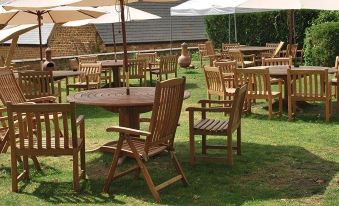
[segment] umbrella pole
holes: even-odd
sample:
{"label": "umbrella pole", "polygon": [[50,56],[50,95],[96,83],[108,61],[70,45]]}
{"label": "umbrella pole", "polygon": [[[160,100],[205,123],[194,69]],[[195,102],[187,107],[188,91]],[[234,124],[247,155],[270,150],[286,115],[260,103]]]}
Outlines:
{"label": "umbrella pole", "polygon": [[117,51],[115,37],[115,32],[114,25],[112,22],[112,36],[113,40],[114,52],[114,57],[116,63],[117,61]]}
{"label": "umbrella pole", "polygon": [[38,20],[39,36],[40,53],[41,67],[42,65],[43,60],[42,49],[42,41],[41,26],[41,17],[42,19],[41,12],[39,11],[37,12]]}
{"label": "umbrella pole", "polygon": [[229,14],[228,18],[229,16],[228,29],[228,35],[229,39],[228,43],[232,42],[231,41],[231,14]]}
{"label": "umbrella pole", "polygon": [[125,23],[124,6],[124,0],[120,0],[121,16],[122,35],[123,41],[123,51],[124,55],[123,60],[123,67],[125,71],[126,81],[126,92],[128,96],[130,94],[129,83],[129,75],[128,68],[127,47],[126,32]]}
{"label": "umbrella pole", "polygon": [[235,43],[239,42],[238,41],[237,36],[237,26],[236,13],[234,13],[234,22],[235,36]]}
{"label": "umbrella pole", "polygon": [[[294,29],[293,14],[294,11],[292,10],[288,10],[288,18],[287,16],[288,20],[287,18],[288,22],[288,44],[292,45],[293,43],[293,37]],[[291,49],[291,45],[289,48]],[[291,52],[290,50],[289,53]]]}

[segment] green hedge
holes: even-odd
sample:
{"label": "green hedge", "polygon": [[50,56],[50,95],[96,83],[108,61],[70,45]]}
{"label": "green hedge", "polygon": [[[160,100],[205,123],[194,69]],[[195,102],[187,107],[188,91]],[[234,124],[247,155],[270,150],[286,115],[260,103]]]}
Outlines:
{"label": "green hedge", "polygon": [[329,23],[324,23],[312,26],[308,29],[307,29],[305,41],[305,61],[307,65],[331,66],[334,66],[336,56],[339,55],[339,22],[327,22]]}
{"label": "green hedge", "polygon": [[[241,44],[252,45],[263,45],[267,42],[276,42],[283,41],[287,42],[288,36],[287,15],[287,11],[281,11],[277,12],[267,12],[243,14],[237,14],[237,20],[238,40]],[[229,15],[222,15],[220,16],[209,16],[205,18],[207,34],[208,34],[210,39],[214,42],[216,47],[220,48],[222,42],[228,42],[228,21]],[[314,20],[318,17],[320,11],[306,10],[295,11],[296,31],[296,41],[299,45],[303,45],[305,34],[305,29],[311,25]],[[231,20],[231,40],[234,41],[234,32],[233,17]]]}

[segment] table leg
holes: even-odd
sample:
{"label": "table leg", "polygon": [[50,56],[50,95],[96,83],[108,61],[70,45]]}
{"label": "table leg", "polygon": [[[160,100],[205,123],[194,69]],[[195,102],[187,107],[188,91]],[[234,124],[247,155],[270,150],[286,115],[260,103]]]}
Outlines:
{"label": "table leg", "polygon": [[113,73],[113,86],[116,87],[121,87],[120,76],[120,67],[113,67],[112,71]]}

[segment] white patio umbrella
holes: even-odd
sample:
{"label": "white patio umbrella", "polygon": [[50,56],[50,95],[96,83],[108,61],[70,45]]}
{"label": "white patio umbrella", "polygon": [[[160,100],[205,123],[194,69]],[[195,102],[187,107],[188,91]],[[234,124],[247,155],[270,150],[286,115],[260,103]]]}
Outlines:
{"label": "white patio umbrella", "polygon": [[128,70],[127,45],[126,35],[125,22],[125,14],[124,10],[125,4],[136,2],[147,2],[160,3],[175,2],[179,0],[80,0],[79,2],[71,3],[67,5],[76,6],[91,6],[95,7],[100,6],[109,6],[119,4],[121,12],[120,13],[122,21],[121,20],[122,32],[123,43],[124,61],[124,67],[126,74],[127,89],[126,90],[127,95],[129,95],[130,91],[129,90],[129,74]]}
{"label": "white patio umbrella", "polygon": [[[114,48],[115,60],[117,60],[116,55],[116,47],[115,38],[114,23],[116,23],[121,22],[120,9],[119,7],[111,6],[104,6],[100,7],[95,8],[100,11],[104,11],[108,13],[106,14],[105,14],[95,19],[89,19],[74,21],[68,22],[62,25],[64,26],[68,26],[72,27],[77,26],[81,26],[89,24],[108,24],[108,23],[112,24],[112,30],[113,36],[112,34]],[[135,21],[144,20],[157,19],[161,18],[161,17],[144,11],[127,6],[125,6],[125,21]]]}
{"label": "white patio umbrella", "polygon": [[[12,10],[0,12],[0,24],[15,25],[28,24],[37,23],[39,28],[40,52],[40,60],[43,61],[42,52],[41,23],[64,23],[70,21],[78,20],[83,19],[96,18],[106,13],[105,12],[99,11],[92,8],[88,8],[84,9],[76,7],[59,7],[43,9],[39,8],[32,8],[24,7],[15,9],[11,9],[11,7],[5,5],[4,8],[6,9],[10,9]],[[41,0],[28,0],[24,1],[20,0],[18,2],[36,2],[41,2]],[[40,5],[46,6],[46,2],[45,2]],[[13,1],[12,4],[16,3],[18,1]],[[60,1],[63,2],[67,2],[64,0]],[[54,6],[56,4],[50,4]],[[33,5],[38,5],[36,4],[30,4]]]}
{"label": "white patio umbrella", "polygon": [[6,65],[4,66],[9,66],[11,62],[11,60],[14,54],[18,39],[20,35],[25,33],[29,31],[38,27],[38,25],[34,24],[25,24],[27,25],[12,26],[14,27],[7,28],[0,30],[0,43],[3,43],[9,40],[13,40],[11,41],[11,45],[7,54],[7,56],[4,63]]}

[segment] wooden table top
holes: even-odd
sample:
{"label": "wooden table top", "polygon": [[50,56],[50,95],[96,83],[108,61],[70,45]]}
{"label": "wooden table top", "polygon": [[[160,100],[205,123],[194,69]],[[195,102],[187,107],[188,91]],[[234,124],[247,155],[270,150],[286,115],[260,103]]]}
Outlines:
{"label": "wooden table top", "polygon": [[[68,77],[77,76],[83,73],[84,72],[79,71],[63,70],[54,70],[56,71],[52,71],[53,75],[53,78],[56,79],[62,79]],[[15,77],[18,78],[18,73],[14,73]]]}
{"label": "wooden table top", "polygon": [[274,48],[272,49],[271,47],[259,46],[241,46],[238,48],[234,49],[230,49],[230,51],[240,50],[242,52],[261,52],[265,51],[274,50]]}
{"label": "wooden table top", "polygon": [[[130,95],[126,95],[126,87],[121,87],[119,88],[109,88],[90,90],[85,91],[70,95],[67,98],[68,101],[73,102],[72,101],[78,104],[90,105],[104,107],[133,107],[152,106],[154,103],[155,91],[155,87],[130,87]],[[190,94],[188,91],[185,91],[184,98],[189,98]]]}
{"label": "wooden table top", "polygon": [[[287,76],[287,74],[288,66],[272,66],[269,68],[271,76],[272,75],[279,76]],[[328,73],[331,74],[333,74],[337,71],[335,70],[337,69],[328,67],[314,66],[302,66],[296,67],[292,66],[291,69],[311,70],[316,69],[328,69]],[[260,67],[255,67],[258,68]]]}
{"label": "wooden table top", "polygon": [[100,61],[103,68],[104,67],[119,67],[123,66],[123,60],[116,60],[118,61],[112,60],[102,60],[104,61]]}

